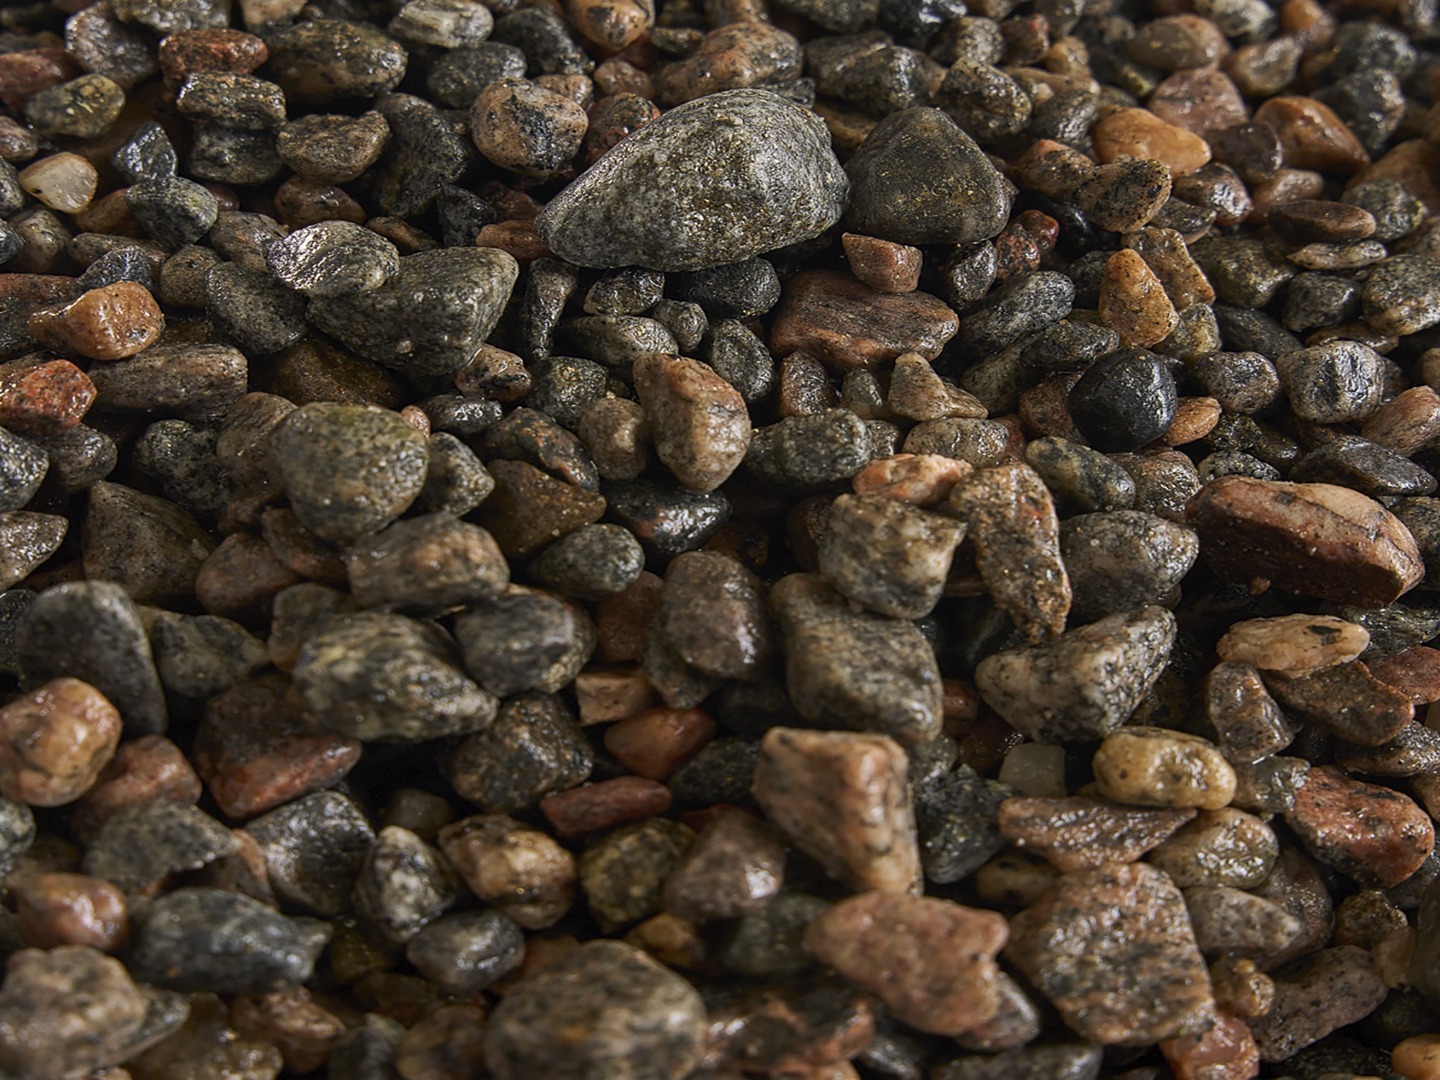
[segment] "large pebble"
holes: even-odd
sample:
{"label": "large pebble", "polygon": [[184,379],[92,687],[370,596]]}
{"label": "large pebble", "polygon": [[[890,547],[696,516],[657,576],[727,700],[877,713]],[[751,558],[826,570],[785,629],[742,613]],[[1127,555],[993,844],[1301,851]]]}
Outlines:
{"label": "large pebble", "polygon": [[52,680],[34,691],[0,708],[0,794],[32,806],[56,806],[71,803],[91,787],[117,748],[122,727],[120,713],[93,687],[73,677]]}
{"label": "large pebble", "polygon": [[848,186],[820,119],[767,91],[738,89],[710,95],[672,109],[628,137],[547,204],[535,224],[549,248],[570,263],[595,267],[640,265],[666,271],[689,271],[730,263],[816,236],[840,219]]}
{"label": "large pebble", "polygon": [[1099,792],[1107,797],[1123,803],[1153,806],[1217,809],[1228,804],[1236,789],[1234,771],[1215,747],[1199,737],[1168,729],[1149,727],[1124,727],[1106,736],[1092,762]]}
{"label": "large pebble", "polygon": [[1170,601],[1200,552],[1194,531],[1160,517],[1138,511],[1118,510],[1107,513],[1083,514],[1068,518],[1061,526],[1060,549],[1073,594],[1071,619],[1083,622]]}
{"label": "large pebble", "polygon": [[751,423],[743,397],[710,367],[694,360],[653,352],[636,360],[633,369],[636,394],[646,412],[657,456],[686,488],[707,493],[720,486],[742,462],[750,445]]}
{"label": "large pebble", "polygon": [[1167,840],[1175,831],[1195,817],[1194,809],[1142,809],[1091,798],[1075,797],[1009,797],[999,806],[1000,833],[1014,846],[1038,853],[1061,871],[1095,868],[1106,863],[1130,863]]}
{"label": "large pebble", "polygon": [[1004,954],[1055,1007],[1070,1028],[1101,1045],[1147,1045],[1160,1039],[1202,1031],[1214,1009],[1204,962],[1197,948],[1181,892],[1164,873],[1141,862],[1125,866],[1111,865],[1064,874],[1038,901],[1011,919],[1011,940]]}
{"label": "large pebble", "polygon": [[1263,1062],[1283,1061],[1334,1031],[1365,1018],[1385,999],[1389,990],[1369,952],[1352,944],[1324,950],[1275,972],[1275,1003],[1265,1016],[1251,1023]]}
{"label": "large pebble", "polygon": [[921,878],[914,814],[906,774],[908,759],[898,743],[879,735],[813,731],[776,727],[765,734],[753,782],[753,794],[768,818],[799,848],[849,887],[894,892],[919,892]]}
{"label": "large pebble", "polygon": [[1400,883],[1415,873],[1430,855],[1434,845],[1434,828],[1429,816],[1408,797],[1392,789],[1350,779],[1331,765],[1311,769],[1297,794],[1294,808],[1285,815],[1286,821],[1299,836],[1307,849],[1320,861],[1365,884],[1387,887]]}
{"label": "large pebble", "polygon": [[893,1016],[916,1030],[939,1035],[957,1035],[993,1018],[999,1007],[999,972],[994,959],[1009,937],[1008,927],[999,913],[974,909],[944,899],[901,895],[885,892],[864,892],[837,903],[806,928],[804,939],[807,950],[860,988],[878,996]]}
{"label": "large pebble", "polygon": [[976,668],[975,683],[986,703],[1021,732],[1040,742],[1082,741],[1101,738],[1125,722],[1163,670],[1176,636],[1176,621],[1169,611],[1153,606],[1135,613],[1114,615],[1071,631],[1046,644],[998,651],[983,659]]}
{"label": "large pebble", "polygon": [[1370,643],[1370,636],[1364,627],[1332,616],[1297,614],[1261,619],[1246,620],[1233,624],[1216,645],[1216,652],[1221,660],[1242,663],[1292,676],[1307,675],[1319,669],[1357,659]]}
{"label": "large pebble", "polygon": [[1289,592],[1368,607],[1383,607],[1423,580],[1425,567],[1413,537],[1401,522],[1377,502],[1357,492],[1329,484],[1299,484],[1226,475],[1207,483],[1186,509],[1187,522],[1200,534],[1202,556],[1221,577],[1263,588],[1271,585]]}
{"label": "large pebble", "polygon": [[832,502],[825,529],[817,543],[817,557],[820,574],[841,593],[883,615],[903,619],[920,618],[931,611],[940,598],[954,551],[966,532],[963,524],[882,495],[842,495]]}

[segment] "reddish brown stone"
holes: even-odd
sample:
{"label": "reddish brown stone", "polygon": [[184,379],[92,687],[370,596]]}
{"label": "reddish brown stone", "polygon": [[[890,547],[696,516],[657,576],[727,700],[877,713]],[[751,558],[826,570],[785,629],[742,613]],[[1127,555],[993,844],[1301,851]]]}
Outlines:
{"label": "reddish brown stone", "polygon": [[132,281],[120,281],[87,292],[68,304],[39,310],[30,315],[28,325],[31,334],[39,341],[60,352],[67,352],[98,360],[119,360],[134,356],[156,342],[164,330],[165,320],[155,299],[145,287]]}
{"label": "reddish brown stone", "polygon": [[540,810],[561,837],[572,838],[627,822],[663,814],[670,806],[672,797],[668,788],[656,781],[634,776],[625,776],[574,788],[548,796],[539,803]]}
{"label": "reddish brown stone", "polygon": [[341,220],[363,225],[366,217],[364,207],[340,187],[296,176],[284,181],[276,191],[274,198],[276,218],[293,229],[329,220]]}
{"label": "reddish brown stone", "polygon": [[850,1080],[856,1075],[847,1062],[871,1043],[875,1035],[874,1011],[864,996],[831,980],[809,980],[799,986],[753,989],[738,988],[719,998],[709,1012],[702,1069],[688,1075],[723,1080],[755,1074],[809,1080],[837,1080],[833,1069],[838,1061],[848,1070],[838,1073],[838,1080]]}
{"label": "reddish brown stone", "polygon": [[70,829],[75,838],[85,843],[105,820],[120,810],[160,800],[192,805],[198,801],[202,792],[201,781],[181,750],[171,740],[159,735],[145,735],[121,745],[94,785],[77,803],[71,816]]}
{"label": "reddish brown stone", "polygon": [[0,426],[21,435],[52,436],[79,424],[96,397],[95,385],[81,370],[67,360],[55,360],[34,364],[22,361],[0,366]]}
{"label": "reddish brown stone", "polygon": [[124,894],[108,881],[73,873],[50,872],[31,875],[18,875],[10,884],[21,929],[28,945],[38,948],[53,948],[66,945],[88,946],[106,952],[116,952],[127,942],[129,927],[128,912]]}
{"label": "reddish brown stone", "polygon": [[204,562],[195,580],[195,594],[208,613],[236,620],[248,626],[264,626],[269,622],[275,595],[303,580],[280,560],[264,540],[248,534],[236,533],[226,538]]}
{"label": "reddish brown stone", "polygon": [[655,352],[636,359],[633,366],[635,392],[645,410],[657,456],[684,486],[695,491],[709,492],[720,486],[739,466],[750,446],[751,424],[747,406],[741,395],[710,366],[695,360]]}
{"label": "reddish brown stone", "polygon": [[918,287],[922,264],[922,254],[918,248],[860,234],[844,233],[841,239],[844,253],[853,275],[866,286],[882,293],[895,294],[912,292]]}
{"label": "reddish brown stone", "polygon": [[361,758],[362,743],[321,729],[291,706],[287,680],[271,677],[239,684],[208,702],[192,752],[194,764],[223,813],[231,819],[246,819],[307,794],[332,786],[347,774]]}
{"label": "reddish brown stone", "polygon": [[72,803],[93,785],[114,754],[120,738],[122,723],[119,712],[96,688],[77,679],[64,677],[53,680],[0,708],[0,791],[7,797],[33,806],[52,807]]}
{"label": "reddish brown stone", "polygon": [[1336,1030],[1356,1022],[1370,1014],[1387,996],[1388,988],[1369,952],[1352,945],[1322,950],[1275,973],[1275,1002],[1268,1014],[1249,1022],[1263,1062],[1283,1061]]}
{"label": "reddish brown stone", "polygon": [[1351,489],[1325,484],[1300,484],[1227,475],[1207,483],[1186,507],[1187,522],[1199,532],[1203,557],[1222,579],[1249,583],[1256,592],[1272,585],[1290,592],[1368,607],[1384,607],[1424,578],[1424,566],[1412,535],[1396,518],[1375,501]]}
{"label": "reddish brown stone", "polygon": [[716,729],[715,721],[702,709],[652,708],[623,719],[609,728],[604,735],[605,746],[615,758],[637,775],[661,782],[714,736]]}
{"label": "reddish brown stone", "polygon": [[1312,169],[1329,174],[1349,175],[1371,164],[1369,155],[1345,123],[1327,106],[1311,97],[1281,96],[1268,99],[1256,111],[1254,120],[1271,127],[1279,137],[1286,165],[1297,169]]}
{"label": "reddish brown stone", "polygon": [[1177,1080],[1251,1080],[1258,1075],[1260,1065],[1259,1052],[1249,1027],[1242,1018],[1218,1010],[1215,1022],[1205,1033],[1160,1041],[1159,1047]]}
{"label": "reddish brown stone", "polygon": [[146,236],[144,228],[131,212],[126,201],[128,189],[122,188],[95,199],[82,211],[74,217],[74,223],[78,231],[142,238]]}
{"label": "reddish brown stone", "polygon": [[553,254],[541,238],[533,222],[525,220],[510,220],[483,226],[475,238],[476,246],[497,248],[509,252],[523,267],[540,258],[554,258]]}
{"label": "reddish brown stone", "polygon": [[1368,662],[1366,666],[1374,678],[1409,698],[1416,706],[1440,700],[1440,651],[1423,645],[1417,645],[1388,657]]}
{"label": "reddish brown stone", "polygon": [[1350,779],[1332,765],[1311,769],[1285,819],[1315,858],[1364,884],[1390,887],[1407,879],[1426,861],[1434,846],[1434,827],[1428,815],[1410,799],[1392,789]]}
{"label": "reddish brown stone", "polygon": [[1414,706],[1405,695],[1374,678],[1364,663],[1357,660],[1326,667],[1307,675],[1292,678],[1273,672],[1265,673],[1266,687],[1280,705],[1306,719],[1318,724],[1347,741],[1364,746],[1379,746],[1391,739],[1414,718]]}
{"label": "reddish brown stone", "polygon": [[62,47],[47,47],[0,54],[0,101],[11,110],[22,113],[28,99],[38,93],[73,78],[80,73],[73,61]]}
{"label": "reddish brown stone", "polygon": [[664,581],[656,575],[644,570],[636,580],[620,592],[604,598],[595,605],[595,615],[598,637],[596,660],[605,663],[623,663],[639,659],[646,628],[659,608]]}
{"label": "reddish brown stone", "polygon": [[799,351],[807,352],[838,369],[872,368],[911,351],[933,361],[960,327],[956,314],[939,299],[921,291],[895,295],[877,292],[850,275],[824,270],[808,270],[796,275],[787,283],[781,303],[776,310],[770,337],[771,350],[779,356]]}
{"label": "reddish brown stone", "polygon": [[1216,131],[1248,120],[1248,111],[1241,94],[1228,76],[1213,68],[1194,68],[1173,73],[1158,85],[1146,103],[1148,109],[1163,120],[1207,139]]}
{"label": "reddish brown stone", "polygon": [[167,82],[175,86],[191,74],[208,71],[248,74],[260,67],[268,58],[268,48],[262,39],[254,35],[231,29],[209,28],[184,31],[167,36],[161,41],[158,54],[159,64]]}
{"label": "reddish brown stone", "polygon": [[280,1050],[287,1070],[298,1075],[313,1072],[325,1064],[335,1043],[346,1031],[345,1025],[336,1015],[313,1000],[309,991],[303,986],[259,996],[238,996],[232,1000],[230,1008],[231,1023],[240,1034],[273,1044]]}
{"label": "reddish brown stone", "polygon": [[1036,852],[1062,871],[1094,868],[1109,862],[1129,864],[1156,847],[1197,814],[1194,809],[1145,809],[1082,797],[1043,798],[1037,797],[1012,797],[1001,803],[999,810],[1000,834],[1017,847]]}
{"label": "reddish brown stone", "polygon": [[272,508],[261,512],[260,521],[263,539],[277,559],[293,573],[320,583],[344,587],[349,582],[344,562],[336,551],[304,527],[292,510],[285,508]]}
{"label": "reddish brown stone", "polygon": [[926,1033],[954,1036],[991,1019],[999,1008],[997,954],[1010,936],[1004,918],[996,912],[977,910],[946,900],[867,891],[841,901],[807,926],[803,941],[810,952],[860,988],[877,996],[897,1020]]}

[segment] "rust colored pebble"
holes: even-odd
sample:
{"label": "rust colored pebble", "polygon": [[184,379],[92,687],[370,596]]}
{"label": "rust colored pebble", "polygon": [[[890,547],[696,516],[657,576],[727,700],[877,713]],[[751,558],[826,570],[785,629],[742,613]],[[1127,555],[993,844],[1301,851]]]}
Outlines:
{"label": "rust colored pebble", "polygon": [[160,44],[158,54],[159,65],[168,83],[177,84],[188,76],[202,71],[249,74],[265,63],[269,55],[265,42],[258,36],[231,29],[208,28],[183,31],[164,38]]}
{"label": "rust colored pebble", "polygon": [[302,986],[258,996],[237,996],[230,1004],[230,1021],[240,1034],[272,1043],[281,1051],[287,1071],[297,1074],[306,1074],[318,1070],[326,1063],[335,1044],[347,1029],[342,1020],[311,997],[310,991]]}
{"label": "rust colored pebble", "polygon": [[52,948],[68,945],[88,946],[106,952],[116,952],[126,943],[129,928],[127,907],[124,894],[112,884],[100,879],[68,872],[49,872],[32,875],[18,875],[11,886],[21,930],[28,945],[38,948]]}
{"label": "rust colored pebble", "polygon": [[899,454],[871,462],[852,478],[852,488],[856,495],[880,495],[926,508],[937,506],[945,501],[954,487],[974,471],[968,462],[935,454]]}
{"label": "rust colored pebble", "polygon": [[1369,156],[1350,128],[1326,105],[1312,98],[1297,96],[1279,96],[1265,101],[1256,111],[1254,120],[1272,128],[1280,139],[1284,163],[1292,168],[1317,170],[1327,174],[1350,175],[1370,164]]}
{"label": "rust colored pebble", "polygon": [[796,275],[786,285],[782,301],[775,313],[770,339],[771,351],[782,356],[803,350],[837,369],[871,368],[911,351],[933,361],[960,327],[956,314],[938,298],[920,291],[899,295],[879,293],[851,276],[827,270],[807,270]]}
{"label": "rust colored pebble", "polygon": [[622,720],[607,729],[604,739],[605,746],[615,758],[637,775],[661,782],[715,736],[715,721],[702,709],[651,708]]}
{"label": "rust colored pebble", "polygon": [[864,284],[878,292],[896,294],[912,292],[918,287],[922,264],[922,254],[918,248],[860,234],[844,233],[841,239],[843,251],[854,276]]}
{"label": "rust colored pebble", "polygon": [[0,426],[19,435],[47,436],[54,435],[78,425],[97,396],[94,384],[80,369],[67,360],[55,360],[29,366],[11,365],[0,366]]}
{"label": "rust colored pebble", "polygon": [[1110,256],[1105,265],[1099,286],[1099,310],[1102,323],[1119,333],[1122,346],[1148,347],[1159,343],[1173,331],[1179,322],[1178,314],[1159,280],[1142,257],[1132,249],[1122,249]]}
{"label": "rust colored pebble", "polygon": [[1428,815],[1409,798],[1392,789],[1353,780],[1331,765],[1311,769],[1296,795],[1295,806],[1284,818],[1315,858],[1363,883],[1389,887],[1408,879],[1426,861],[1434,847],[1434,827]]}
{"label": "rust colored pebble", "polygon": [[556,793],[541,800],[540,810],[558,834],[568,839],[605,829],[627,822],[664,813],[673,801],[670,790],[659,782],[635,776],[624,776]]}
{"label": "rust colored pebble", "polygon": [[74,225],[78,231],[139,238],[144,238],[146,234],[144,228],[130,209],[126,200],[129,188],[121,188],[95,199],[74,217]]}
{"label": "rust colored pebble", "polygon": [[301,578],[280,560],[265,541],[252,535],[237,533],[226,538],[204,562],[195,580],[195,595],[210,614],[230,618],[249,626],[268,624],[275,596],[285,589],[300,582]]}
{"label": "rust colored pebble", "polygon": [[1191,397],[1179,399],[1174,420],[1160,440],[1168,446],[1183,446],[1203,438],[1211,432],[1219,422],[1222,412],[1219,402],[1211,397]]}
{"label": "rust colored pebble", "polygon": [[150,291],[136,282],[120,281],[85,293],[70,303],[39,310],[30,316],[28,329],[36,339],[57,351],[70,352],[98,360],[118,360],[134,356],[156,342],[165,327],[164,316]]}
{"label": "rust colored pebble", "polygon": [[1102,164],[1114,162],[1123,157],[1160,160],[1170,168],[1174,177],[1192,173],[1210,161],[1210,149],[1203,139],[1192,132],[1161,119],[1145,109],[1135,108],[1122,108],[1106,116],[1095,125],[1092,134],[1096,154]]}
{"label": "rust colored pebble", "polygon": [[176,743],[160,735],[145,735],[121,745],[94,785],[77,804],[71,818],[71,832],[79,841],[86,842],[105,820],[120,810],[160,800],[189,804],[197,803],[202,793],[201,781]]}
{"label": "rust colored pebble", "polygon": [[1247,1024],[1239,1017],[1220,1011],[1211,1027],[1202,1034],[1183,1036],[1161,1041],[1159,1047],[1177,1080],[1249,1080],[1259,1075],[1260,1061],[1258,1048]]}
{"label": "rust colored pebble", "polygon": [[0,100],[7,108],[23,113],[26,102],[34,95],[68,80],[79,74],[77,67],[63,48],[54,47],[21,50],[0,55]]}
{"label": "rust colored pebble", "polygon": [[532,220],[511,220],[483,226],[476,237],[476,245],[480,247],[494,247],[508,252],[523,266],[541,258],[552,258],[553,254],[541,238]]}
{"label": "rust colored pebble", "polygon": [[88,790],[114,755],[119,742],[122,724],[119,712],[97,689],[77,679],[64,677],[49,682],[0,709],[0,794],[29,805],[44,807],[60,806],[73,802]]}
{"label": "rust colored pebble", "polygon": [[658,611],[664,580],[649,571],[643,571],[634,581],[622,591],[606,597],[596,604],[595,617],[598,634],[597,660],[603,663],[623,663],[639,660],[646,627],[653,615]]}
{"label": "rust colored pebble", "polygon": [[1417,705],[1440,701],[1440,651],[1423,645],[1416,645],[1395,654],[1366,663],[1371,675],[1376,679],[1402,693]]}

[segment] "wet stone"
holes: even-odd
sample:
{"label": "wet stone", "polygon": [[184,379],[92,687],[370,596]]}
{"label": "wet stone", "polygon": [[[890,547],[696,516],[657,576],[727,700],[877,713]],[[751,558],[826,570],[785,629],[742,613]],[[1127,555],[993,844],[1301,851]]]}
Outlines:
{"label": "wet stone", "polygon": [[445,767],[448,780],[459,794],[489,813],[511,813],[534,805],[545,795],[575,787],[588,777],[593,766],[593,752],[567,706],[557,697],[531,693],[512,697],[503,703],[494,722],[459,745]]}
{"label": "wet stone", "polygon": [[438,842],[448,861],[473,894],[528,930],[541,929],[557,921],[572,905],[577,874],[574,857],[548,834],[501,815],[468,818],[440,830]]}
{"label": "wet stone", "polygon": [[1232,765],[1257,763],[1287,747],[1296,733],[1266,689],[1258,671],[1246,662],[1222,659],[1207,676],[1205,686],[1205,715],[1216,732],[1218,747]]}
{"label": "wet stone", "polygon": [[121,717],[112,704],[90,685],[70,677],[49,682],[0,709],[0,791],[8,798],[34,806],[56,806],[71,803],[90,788],[115,751],[121,731]]}
{"label": "wet stone", "polygon": [[738,391],[747,404],[754,404],[767,396],[771,391],[775,378],[775,364],[765,344],[750,330],[736,319],[719,320],[710,328],[701,350],[702,358],[727,382]]}
{"label": "wet stone", "polygon": [[214,268],[206,278],[206,311],[218,328],[251,355],[277,352],[297,343],[306,333],[304,303],[299,295],[265,272],[230,263]]}
{"label": "wet stone", "polygon": [[786,659],[786,685],[799,710],[810,719],[889,735],[906,744],[925,742],[938,732],[941,719],[940,686],[933,651],[918,629],[901,620],[849,609],[841,597],[815,575],[790,575],[775,586],[770,597]]}
{"label": "wet stone", "polygon": [[492,598],[474,601],[456,620],[455,629],[466,671],[490,692],[503,697],[528,689],[554,693],[570,683],[590,656],[596,644],[596,629],[582,609],[544,591],[511,585]]}
{"label": "wet stone", "polygon": [[657,455],[686,487],[704,493],[716,489],[741,462],[749,445],[750,421],[742,397],[712,370],[695,361],[656,353],[638,358],[634,370],[636,390],[651,426]]}
{"label": "wet stone", "polygon": [[127,892],[138,892],[159,883],[170,874],[197,869],[238,851],[239,843],[227,828],[193,806],[163,800],[121,809],[105,820],[91,839],[80,865],[85,873],[111,882]]}
{"label": "wet stone", "polygon": [[[636,264],[666,271],[694,270],[733,262],[817,235],[840,216],[847,183],[829,147],[828,133],[818,119],[761,90],[731,90],[674,108],[630,137],[548,204],[535,223],[550,249],[576,265],[606,267]],[[685,169],[685,160],[730,162],[725,171]],[[646,205],[643,235],[636,232],[639,222],[627,210],[632,205]],[[711,213],[691,214],[701,204],[716,207]],[[690,178],[677,186],[675,177]]]}
{"label": "wet stone", "polygon": [[0,427],[0,511],[8,512],[24,507],[39,489],[48,469],[49,463],[46,453],[32,443]]}
{"label": "wet stone", "polygon": [[101,823],[122,810],[137,808],[152,802],[164,801],[191,806],[199,800],[202,790],[200,779],[174,743],[160,735],[144,735],[123,743],[94,786],[82,797],[72,817],[72,829],[77,838],[88,840]]}
{"label": "wet stone", "polygon": [[938,602],[950,565],[950,560],[965,531],[962,524],[880,495],[860,496],[842,495],[832,503],[825,530],[818,540],[819,571],[839,592],[883,615],[899,619],[923,617]]}
{"label": "wet stone", "polygon": [[1098,792],[1116,801],[1139,805],[1183,807],[1195,806],[1209,811],[1225,806],[1233,795],[1235,781],[1233,770],[1215,748],[1204,739],[1168,729],[1128,725],[1106,736],[1093,760]]}
{"label": "wet stone", "polygon": [[723,555],[689,551],[676,557],[668,567],[656,624],[670,646],[689,667],[720,678],[752,678],[768,661],[774,647],[760,581],[737,561]]}
{"label": "wet stone", "polygon": [[[162,732],[166,724],[165,701],[148,640],[135,604],[120,586],[106,582],[87,582],[59,585],[42,593],[30,606],[16,631],[17,654],[28,684],[37,686],[53,678],[69,675],[95,687],[119,710],[129,733]],[[77,651],[71,646],[80,639],[91,643],[88,649]]]}
{"label": "wet stone", "polygon": [[1345,486],[1374,497],[1433,494],[1437,481],[1429,472],[1399,455],[1364,439],[1351,436],[1343,436],[1334,442],[1318,448],[1301,458],[1290,471],[1291,478],[1298,482],[1320,482]]}
{"label": "wet stone", "polygon": [[1070,1027],[1102,1045],[1139,1045],[1200,1029],[1212,1005],[1203,961],[1195,944],[1181,893],[1162,872],[1142,863],[1075,871],[1064,876],[1036,902],[1011,920],[1011,939],[1005,954],[1057,1009]]}
{"label": "wet stone", "polygon": [[666,819],[653,817],[625,825],[601,838],[583,852],[579,859],[580,885],[591,913],[607,933],[659,912],[662,908],[664,883],[678,868],[694,840],[694,833],[683,824]]}
{"label": "wet stone", "polygon": [[541,584],[563,595],[577,599],[596,600],[620,592],[632,583],[644,568],[644,551],[629,531],[615,525],[598,524],[585,526],[566,535],[542,551],[529,565],[529,571]]}
{"label": "wet stone", "polygon": [[1135,613],[1113,615],[1071,631],[1046,644],[998,651],[985,658],[976,669],[976,684],[986,702],[1020,731],[1041,742],[1083,741],[1102,737],[1125,722],[1163,669],[1176,633],[1174,617],[1163,608],[1151,607]]}
{"label": "wet stone", "polygon": [[787,281],[783,299],[776,310],[769,341],[772,352],[784,356],[798,351],[812,354],[835,369],[872,368],[907,353],[917,353],[927,359],[935,359],[959,327],[955,313],[939,299],[924,292],[889,294],[876,292],[848,275],[822,270],[806,270]]}
{"label": "wet stone", "polygon": [[217,221],[219,208],[214,196],[201,185],[178,176],[145,176],[126,190],[126,205],[153,239],[170,249],[180,249],[205,235]]}
{"label": "wet stone", "polygon": [[989,294],[977,308],[968,312],[961,336],[962,342],[981,353],[996,352],[1027,334],[1045,329],[1069,314],[1075,295],[1075,285],[1066,275],[1050,271],[1038,271],[1015,279]]}
{"label": "wet stone", "polygon": [[[964,879],[996,854],[1004,843],[997,821],[997,808],[1013,789],[1003,784],[983,779],[968,766],[961,766],[954,771],[944,773],[932,782],[918,785],[915,800],[915,811],[922,867],[927,881],[946,884]],[[911,762],[913,767],[924,747],[916,747]]]}
{"label": "wet stone", "polygon": [[[586,1080],[653,1080],[684,1076],[699,1062],[706,1014],[700,997],[688,983],[632,947],[609,941],[588,943],[520,983],[493,1013],[487,1027],[486,1064],[498,1080],[515,1080],[551,1072]],[[559,1039],[552,1025],[565,1016],[567,1037]]]}
{"label": "wet stone", "polygon": [[1101,1048],[1087,1043],[1028,1046],[991,1055],[978,1055],[959,1058],[937,1066],[934,1076],[936,1080],[1043,1080],[1092,1080],[1099,1076],[1103,1056]]}
{"label": "wet stone", "polygon": [[1369,953],[1355,946],[1342,946],[1322,951],[1277,971],[1275,1003],[1266,1016],[1251,1023],[1263,1062],[1282,1061],[1334,1031],[1366,1017],[1385,997],[1388,990]]}
{"label": "wet stone", "polygon": [[107,132],[117,119],[125,103],[125,94],[122,88],[104,74],[89,74],[41,91],[30,98],[25,107],[25,116],[39,134],[52,137],[65,136],[93,139]]}
{"label": "wet stone", "polygon": [[12,511],[0,515],[0,589],[7,589],[23,580],[59,549],[68,528],[68,522],[64,517],[23,511]]}
{"label": "wet stone", "polygon": [[353,888],[375,836],[359,807],[342,793],[319,792],[291,802],[250,821],[244,829],[259,847],[275,894],[289,904],[319,915],[332,917],[350,908]]}
{"label": "wet stone", "polygon": [[244,354],[232,346],[217,344],[157,344],[127,359],[92,367],[90,377],[96,388],[99,407],[112,411],[166,414],[186,419],[200,420],[220,418],[244,393],[249,364]]}
{"label": "wet stone", "polygon": [[455,878],[440,853],[411,831],[397,826],[389,826],[380,830],[362,865],[355,887],[355,902],[357,910],[391,940],[397,942],[411,940],[458,900]]}
{"label": "wet stone", "polygon": [[1207,956],[1228,955],[1263,960],[1278,953],[1302,932],[1300,921],[1272,902],[1235,888],[1221,885],[1188,887],[1184,892],[1198,947]]}
{"label": "wet stone", "polygon": [[1366,419],[1380,403],[1381,383],[1380,373],[1381,359],[1371,348],[1357,342],[1337,341],[1283,354],[1275,363],[1290,406],[1301,418],[1321,423],[1332,423]]}
{"label": "wet stone", "polygon": [[166,894],[150,907],[137,931],[130,962],[138,975],[148,982],[171,989],[225,993],[266,993],[308,981],[320,951],[331,934],[329,928],[314,921],[288,918],[247,897],[218,889],[189,887]]}
{"label": "wet stone", "polygon": [[607,485],[605,489],[610,511],[649,549],[664,555],[673,555],[698,548],[731,517],[731,505],[721,492],[712,492],[705,495],[644,480],[638,480],[625,484]]}
{"label": "wet stone", "polygon": [[1265,881],[1275,866],[1279,853],[1277,837],[1270,827],[1258,818],[1237,808],[1206,809],[1150,854],[1148,861],[1166,872],[1179,887],[1222,886],[1239,888],[1256,887]]}
{"label": "wet stone", "polygon": [[399,256],[393,244],[369,230],[345,221],[327,221],[299,229],[267,246],[265,258],[270,271],[284,284],[311,297],[343,296],[379,288],[399,271]]}
{"label": "wet stone", "polygon": [[763,739],[753,787],[755,797],[767,816],[793,844],[851,887],[896,892],[915,891],[921,878],[914,820],[905,779],[906,756],[899,746],[884,736],[772,728]]}
{"label": "wet stone", "polygon": [[443,916],[418,931],[407,943],[406,956],[410,963],[428,979],[449,993],[467,995],[478,993],[520,965],[525,956],[524,935],[516,924],[498,911],[465,912]]}
{"label": "wet stone", "polygon": [[770,828],[746,812],[732,809],[721,814],[706,826],[662,887],[664,910],[699,924],[719,919],[735,919],[762,910],[783,885],[785,854],[783,844]]}
{"label": "wet stone", "polygon": [[406,54],[404,49],[377,29],[360,23],[329,19],[319,19],[282,29],[268,39],[271,72],[288,96],[319,103],[355,97],[371,97],[394,88],[406,72]]}
{"label": "wet stone", "polygon": [[351,591],[361,608],[388,607],[431,609],[496,597],[509,581],[509,569],[495,541],[481,528],[443,514],[432,514],[395,523],[349,549],[346,561]]}
{"label": "wet stone", "polygon": [[1315,858],[1366,885],[1394,886],[1414,874],[1430,854],[1434,843],[1434,830],[1427,814],[1407,797],[1391,789],[1350,779],[1332,766],[1311,769],[1285,819]]}

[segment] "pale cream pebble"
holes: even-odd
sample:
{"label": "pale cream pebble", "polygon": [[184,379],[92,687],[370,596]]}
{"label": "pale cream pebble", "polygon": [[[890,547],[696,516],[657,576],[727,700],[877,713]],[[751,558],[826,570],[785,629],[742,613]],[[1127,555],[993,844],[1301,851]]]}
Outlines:
{"label": "pale cream pebble", "polygon": [[1332,616],[1301,614],[1284,616],[1247,620],[1234,624],[1217,643],[1216,652],[1221,660],[1246,663],[1263,670],[1277,671],[1293,677],[1357,659],[1369,645],[1369,633],[1364,627]]}

